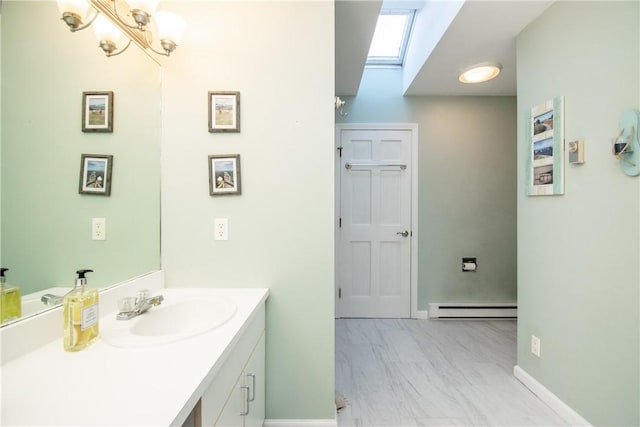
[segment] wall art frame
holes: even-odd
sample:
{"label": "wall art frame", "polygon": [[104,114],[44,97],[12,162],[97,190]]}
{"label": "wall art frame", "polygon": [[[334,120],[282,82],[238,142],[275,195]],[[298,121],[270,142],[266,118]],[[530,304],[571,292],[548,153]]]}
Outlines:
{"label": "wall art frame", "polygon": [[111,190],[112,175],[113,155],[81,154],[81,161],[79,191],[80,194],[86,194],[106,196],[110,196]]}
{"label": "wall art frame", "polygon": [[564,97],[559,96],[533,107],[527,116],[527,123],[525,127],[527,134],[526,140],[527,148],[527,165],[526,194],[530,196],[547,195],[564,195]]}
{"label": "wall art frame", "polygon": [[220,132],[240,132],[240,92],[236,91],[208,91],[208,114],[209,132],[213,133]]}
{"label": "wall art frame", "polygon": [[231,154],[229,155],[208,155],[209,179],[209,192],[211,196],[228,195],[241,195],[241,179],[240,154]]}
{"label": "wall art frame", "polygon": [[104,91],[102,92],[83,92],[82,103],[82,132],[89,133],[109,133],[113,132],[113,111],[114,91]]}

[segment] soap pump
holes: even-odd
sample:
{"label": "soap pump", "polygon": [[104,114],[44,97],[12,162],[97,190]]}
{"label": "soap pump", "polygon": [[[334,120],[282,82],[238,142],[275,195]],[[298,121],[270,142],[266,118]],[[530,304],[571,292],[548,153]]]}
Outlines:
{"label": "soap pump", "polygon": [[95,289],[86,289],[87,280],[85,275],[93,270],[83,269],[76,272],[78,276],[75,283],[75,287],[67,294],[63,298],[63,318],[64,326],[63,342],[65,351],[78,351],[84,349],[95,341],[99,335],[98,291]]}
{"label": "soap pump", "polygon": [[21,292],[19,287],[7,285],[5,272],[9,270],[8,268],[0,268],[0,314],[0,323],[16,319],[21,316]]}

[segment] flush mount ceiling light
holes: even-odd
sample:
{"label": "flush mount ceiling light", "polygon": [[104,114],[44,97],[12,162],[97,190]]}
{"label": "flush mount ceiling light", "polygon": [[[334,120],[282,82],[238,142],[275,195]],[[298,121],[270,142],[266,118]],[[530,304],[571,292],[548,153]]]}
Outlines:
{"label": "flush mount ceiling light", "polygon": [[498,76],[501,70],[502,66],[496,63],[484,63],[475,65],[464,70],[459,76],[459,81],[463,83],[478,83],[485,82],[494,78]]}
{"label": "flush mount ceiling light", "polygon": [[[184,20],[169,12],[162,11],[156,12],[159,0],[57,0],[61,18],[73,33],[93,25],[100,46],[108,57],[117,55],[124,52],[129,46],[132,40],[144,50],[148,49],[160,55],[169,56],[176,48],[182,37],[186,28]],[[155,18],[155,25],[161,49],[153,48],[152,16]],[[121,41],[125,36],[127,40],[126,44],[123,48]]]}

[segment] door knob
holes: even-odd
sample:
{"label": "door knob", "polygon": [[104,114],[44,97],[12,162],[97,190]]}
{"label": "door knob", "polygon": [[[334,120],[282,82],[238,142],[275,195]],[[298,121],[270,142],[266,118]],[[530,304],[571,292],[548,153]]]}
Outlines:
{"label": "door knob", "polygon": [[402,232],[397,232],[396,234],[406,238],[407,236],[408,238],[409,232],[406,230]]}

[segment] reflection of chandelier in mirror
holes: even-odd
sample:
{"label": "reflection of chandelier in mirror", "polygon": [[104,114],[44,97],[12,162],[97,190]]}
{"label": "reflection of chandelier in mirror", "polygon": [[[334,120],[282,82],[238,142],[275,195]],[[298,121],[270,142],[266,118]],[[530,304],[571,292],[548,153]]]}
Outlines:
{"label": "reflection of chandelier in mirror", "polygon": [[[187,26],[184,20],[172,13],[164,11],[155,12],[160,0],[57,0],[59,10],[62,16],[62,20],[67,24],[72,32],[84,29],[93,24],[94,30],[100,46],[108,57],[115,56],[125,51],[133,41],[143,49],[149,49],[158,54],[168,56],[174,51],[181,39]],[[155,27],[162,50],[158,50],[153,47],[154,32],[151,27]],[[122,48],[123,38],[127,38],[126,45]]]}

